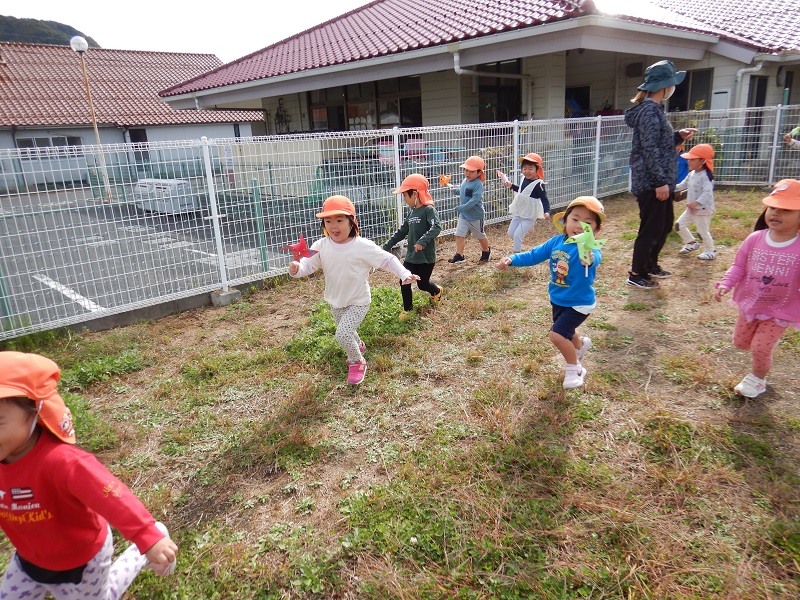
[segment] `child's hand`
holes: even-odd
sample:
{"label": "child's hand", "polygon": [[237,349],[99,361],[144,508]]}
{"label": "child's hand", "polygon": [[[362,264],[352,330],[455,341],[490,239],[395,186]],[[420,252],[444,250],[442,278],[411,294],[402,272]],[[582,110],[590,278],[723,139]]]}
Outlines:
{"label": "child's hand", "polygon": [[686,205],[687,207],[692,208],[699,207],[701,203],[697,202],[687,202]]}
{"label": "child's hand", "polygon": [[589,252],[589,258],[588,262],[583,260],[582,257],[580,260],[581,264],[588,267],[592,265],[594,260],[594,256],[593,252]]}
{"label": "child's hand", "polygon": [[502,271],[507,269],[512,264],[512,260],[511,257],[506,257],[502,258],[496,265],[497,269]]}
{"label": "child's hand", "polygon": [[421,280],[419,276],[415,274],[412,274],[401,282],[403,286],[404,285],[407,285],[415,281]]}
{"label": "child's hand", "polygon": [[714,298],[717,302],[721,302],[721,301],[723,297],[729,290],[730,289],[720,286],[715,290]]}
{"label": "child's hand", "polygon": [[681,138],[686,141],[691,141],[694,135],[699,129],[693,128],[684,128],[679,131]]}
{"label": "child's hand", "polygon": [[423,250],[424,248],[423,246],[417,243],[417,244],[414,245],[414,250],[418,252]]}
{"label": "child's hand", "polygon": [[289,266],[289,272],[291,276],[296,276],[299,271],[300,267],[300,263],[296,261],[292,261]]}
{"label": "child's hand", "polygon": [[790,143],[792,138],[791,137],[788,133],[783,136],[783,140],[788,144]]}
{"label": "child's hand", "polygon": [[148,561],[156,574],[163,576],[168,575],[170,570],[171,564],[175,560],[178,549],[177,545],[168,537],[164,537],[153,545],[145,554]]}
{"label": "child's hand", "polygon": [[545,220],[549,221],[551,220],[551,216],[550,213],[545,212],[543,216]]}
{"label": "child's hand", "polygon": [[498,169],[497,168],[496,172],[498,176],[502,181],[505,187],[510,188],[512,185],[507,176],[507,175]]}

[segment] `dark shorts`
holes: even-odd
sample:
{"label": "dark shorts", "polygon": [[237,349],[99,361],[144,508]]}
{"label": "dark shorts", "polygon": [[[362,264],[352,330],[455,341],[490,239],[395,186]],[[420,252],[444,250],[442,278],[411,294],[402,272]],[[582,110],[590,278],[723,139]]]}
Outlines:
{"label": "dark shorts", "polygon": [[587,314],[580,313],[571,307],[565,307],[554,304],[551,302],[553,321],[552,331],[565,338],[571,341],[574,336],[577,328],[588,318]]}

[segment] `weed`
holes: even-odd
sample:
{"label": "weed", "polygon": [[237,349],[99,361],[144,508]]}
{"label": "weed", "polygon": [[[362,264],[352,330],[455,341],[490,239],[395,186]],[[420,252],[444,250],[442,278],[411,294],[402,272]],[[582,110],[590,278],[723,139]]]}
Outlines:
{"label": "weed", "polygon": [[629,302],[625,304],[621,307],[625,310],[637,312],[638,311],[645,311],[650,310],[650,306],[644,303],[636,302]]}

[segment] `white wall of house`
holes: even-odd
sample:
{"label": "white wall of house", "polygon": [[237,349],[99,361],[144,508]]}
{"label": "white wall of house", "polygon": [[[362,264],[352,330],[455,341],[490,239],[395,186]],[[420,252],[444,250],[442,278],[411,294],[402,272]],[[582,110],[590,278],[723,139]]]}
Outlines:
{"label": "white wall of house", "polygon": [[[234,123],[217,123],[215,124],[175,125],[167,126],[149,126],[145,127],[148,142],[178,141],[187,140],[198,140],[204,136],[210,139],[221,138],[234,138]],[[239,123],[240,137],[251,137],[253,129],[249,122]]]}
{"label": "white wall of house", "polygon": [[461,112],[459,77],[453,70],[422,74],[420,80],[423,126],[436,126],[456,124],[461,123]]}
{"label": "white wall of house", "polygon": [[[533,100],[532,105],[533,119],[564,118],[564,90],[566,82],[566,52],[557,52],[552,54],[530,57],[523,59],[522,73],[529,74],[533,77],[533,86],[531,90]],[[523,105],[521,109],[524,114],[527,110],[527,99],[524,92],[522,98]],[[522,85],[527,85],[523,80]]]}

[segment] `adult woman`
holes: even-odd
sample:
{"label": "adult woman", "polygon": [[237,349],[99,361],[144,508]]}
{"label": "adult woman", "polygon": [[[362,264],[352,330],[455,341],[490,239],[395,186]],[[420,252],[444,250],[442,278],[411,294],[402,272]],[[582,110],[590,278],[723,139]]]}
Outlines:
{"label": "adult woman", "polygon": [[685,77],[686,71],[676,72],[672,61],[662,60],[648,67],[645,72],[645,82],[638,87],[639,93],[631,100],[635,105],[625,112],[625,123],[633,129],[632,146],[630,158],[631,178],[631,190],[639,203],[640,225],[634,245],[632,264],[628,280],[628,285],[648,289],[658,288],[659,284],[651,278],[667,278],[672,274],[661,268],[657,260],[674,222],[673,198],[676,181],[676,146],[683,140],[690,140],[696,130],[684,129],[676,133],[667,119],[661,102],[669,98]]}

